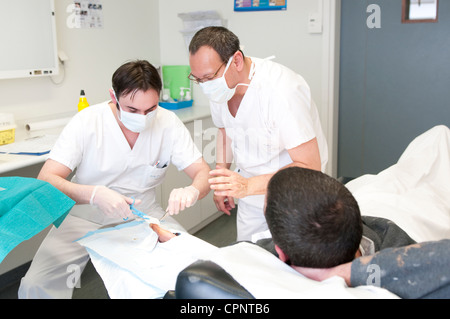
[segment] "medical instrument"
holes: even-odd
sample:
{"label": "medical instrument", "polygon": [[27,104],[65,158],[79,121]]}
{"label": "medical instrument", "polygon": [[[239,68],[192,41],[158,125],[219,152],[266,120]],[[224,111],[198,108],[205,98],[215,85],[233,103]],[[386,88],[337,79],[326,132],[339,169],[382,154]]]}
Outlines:
{"label": "medical instrument", "polygon": [[165,219],[165,215],[166,216],[168,212],[166,210],[165,214],[158,220],[161,221],[164,217]]}
{"label": "medical instrument", "polygon": [[135,215],[143,219],[149,219],[149,217],[144,213],[136,209],[133,205],[134,204],[130,205],[130,208]]}
{"label": "medical instrument", "polygon": [[[157,218],[151,217],[139,210],[134,207],[134,204],[135,200],[133,197],[133,202],[130,206],[130,208],[133,214],[141,218],[145,221],[150,224],[158,224],[159,226],[160,221],[162,218],[158,220]],[[122,219],[127,222],[128,218],[129,217]],[[165,214],[163,217],[164,218]]]}
{"label": "medical instrument", "polygon": [[[145,220],[150,220],[150,217],[144,213],[134,207],[135,200],[133,197],[133,202],[130,206],[130,208],[133,214]],[[124,220],[128,220],[128,218],[124,218]]]}

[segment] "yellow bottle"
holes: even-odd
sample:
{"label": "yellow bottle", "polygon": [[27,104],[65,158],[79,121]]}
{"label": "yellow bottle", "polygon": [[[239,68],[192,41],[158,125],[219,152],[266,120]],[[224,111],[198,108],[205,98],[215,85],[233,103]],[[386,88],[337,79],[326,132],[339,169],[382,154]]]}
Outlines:
{"label": "yellow bottle", "polygon": [[87,101],[84,90],[81,90],[78,106],[78,111],[80,111],[89,106],[89,103]]}

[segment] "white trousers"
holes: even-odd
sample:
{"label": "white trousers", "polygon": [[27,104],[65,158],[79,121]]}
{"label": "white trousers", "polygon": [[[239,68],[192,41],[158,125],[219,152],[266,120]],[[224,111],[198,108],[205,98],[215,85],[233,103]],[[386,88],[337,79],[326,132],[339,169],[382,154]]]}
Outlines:
{"label": "white trousers", "polygon": [[236,222],[237,224],[237,241],[251,241],[253,235],[263,232],[268,230],[268,226],[264,216],[264,195],[256,195],[241,199],[238,201],[237,218]]}
{"label": "white trousers", "polygon": [[59,228],[53,227],[42,243],[36,254],[28,271],[21,281],[18,293],[19,299],[48,299],[52,298],[65,299],[69,299],[72,297],[73,289],[79,282],[79,278],[89,259],[88,253],[86,252],[85,248],[73,241],[80,238],[90,231],[96,230],[103,226],[69,214]]}
{"label": "white trousers", "polygon": [[[85,248],[78,243],[74,241],[84,236],[90,231],[94,231],[100,228],[104,225],[78,217],[69,214],[62,223],[59,228],[53,227],[45,238],[37,252],[26,275],[22,278],[18,293],[19,299],[71,299],[74,287],[81,287],[82,283],[79,282],[80,277],[90,257]],[[165,227],[169,227],[173,229],[185,230],[171,216],[167,216],[164,220]],[[123,222],[123,220],[119,219],[115,222]]]}

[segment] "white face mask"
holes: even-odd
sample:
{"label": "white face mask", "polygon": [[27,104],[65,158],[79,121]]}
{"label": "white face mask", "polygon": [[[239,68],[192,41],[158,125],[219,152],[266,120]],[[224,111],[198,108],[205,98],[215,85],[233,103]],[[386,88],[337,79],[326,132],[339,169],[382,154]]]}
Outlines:
{"label": "white face mask", "polygon": [[209,100],[215,103],[219,103],[219,104],[228,102],[234,95],[236,90],[237,86],[242,85],[250,86],[248,84],[242,83],[237,84],[236,87],[232,88],[232,89],[228,87],[225,77],[225,75],[233,59],[233,55],[229,60],[224,71],[223,75],[219,78],[201,83],[199,83],[202,89],[203,93],[207,96]]}
{"label": "white face mask", "polygon": [[119,120],[123,123],[125,127],[131,131],[136,133],[140,133],[150,126],[153,119],[156,113],[156,110],[149,113],[145,115],[128,112],[121,109],[119,104],[120,111],[118,116]]}
{"label": "white face mask", "polygon": [[114,97],[115,95],[117,105],[119,106],[118,111],[118,117],[125,127],[129,130],[136,133],[140,133],[150,126],[153,119],[156,113],[156,110],[152,111],[145,115],[128,112],[122,110],[118,101],[117,97],[114,91]]}

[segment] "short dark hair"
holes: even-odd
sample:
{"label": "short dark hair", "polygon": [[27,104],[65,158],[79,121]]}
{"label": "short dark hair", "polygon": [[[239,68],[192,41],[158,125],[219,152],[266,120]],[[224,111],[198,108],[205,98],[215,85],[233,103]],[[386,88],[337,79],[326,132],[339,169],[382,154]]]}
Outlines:
{"label": "short dark hair", "polygon": [[190,55],[194,55],[200,48],[204,46],[208,46],[214,49],[219,55],[222,61],[223,62],[227,62],[231,56],[239,50],[243,55],[243,53],[240,49],[240,41],[238,37],[231,31],[224,27],[216,26],[207,27],[200,30],[196,33],[190,43],[189,48]]}
{"label": "short dark hair", "polygon": [[112,86],[118,99],[121,95],[128,95],[130,92],[134,95],[137,91],[141,91],[145,92],[150,89],[153,89],[160,93],[162,89],[162,82],[159,74],[156,68],[146,60],[137,60],[128,62],[119,67],[114,73],[112,77]]}
{"label": "short dark hair", "polygon": [[279,171],[272,177],[268,185],[265,216],[275,244],[289,257],[290,264],[301,267],[318,268],[330,268],[353,260],[358,249],[362,238],[362,221],[360,212],[357,202],[348,189],[340,182],[322,172],[298,167],[290,167]]}

